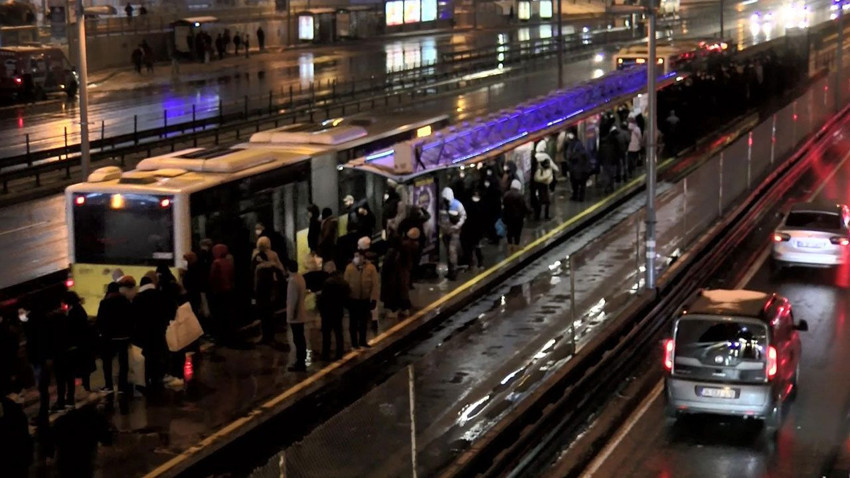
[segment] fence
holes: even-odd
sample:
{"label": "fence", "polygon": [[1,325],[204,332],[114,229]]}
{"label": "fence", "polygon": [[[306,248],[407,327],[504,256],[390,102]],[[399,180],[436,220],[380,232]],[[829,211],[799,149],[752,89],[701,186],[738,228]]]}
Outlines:
{"label": "fence", "polygon": [[[432,392],[434,379],[451,381],[453,376],[435,377],[434,370],[444,357],[442,347],[398,372],[372,391],[304,437],[300,442],[290,445],[253,473],[257,477],[285,476],[291,478],[314,476],[435,476],[458,451],[468,447],[526,394],[534,391],[534,385],[519,384],[517,379],[533,367],[525,367],[505,376],[504,370],[493,370],[495,380],[467,387],[463,395],[449,397]],[[832,76],[815,81],[802,95],[702,164],[675,184],[662,183],[657,201],[658,273],[663,273],[677,256],[788,157],[802,140],[822,126],[834,109],[835,96],[831,92]],[[599,237],[550,267],[556,277],[569,280],[569,312],[555,329],[547,330],[545,346],[529,362],[542,357],[538,365],[557,363],[585,344],[589,337],[626,306],[643,286],[643,209],[639,210]],[[841,104],[848,102],[850,89],[844,85]],[[453,403],[467,403],[454,414]],[[517,363],[503,363],[496,368],[515,367]],[[505,400],[497,396],[512,386]],[[545,365],[532,373],[545,374]]]}

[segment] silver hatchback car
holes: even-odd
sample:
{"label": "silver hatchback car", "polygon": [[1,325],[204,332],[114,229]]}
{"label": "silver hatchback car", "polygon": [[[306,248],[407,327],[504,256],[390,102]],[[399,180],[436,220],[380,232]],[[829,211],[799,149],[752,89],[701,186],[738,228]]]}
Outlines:
{"label": "silver hatchback car", "polygon": [[787,266],[826,267],[840,266],[848,262],[850,239],[850,208],[842,204],[831,204],[821,205],[809,203],[797,203],[792,206],[788,214],[774,233],[772,254],[774,270],[778,271]]}
{"label": "silver hatchback car", "polygon": [[675,318],[672,337],[664,342],[664,366],[667,373],[665,382],[668,416],[677,417],[683,414],[703,413],[727,415],[764,420],[769,431],[775,431],[780,427],[784,402],[796,392],[801,346],[798,331],[809,330],[805,320],[795,325],[789,301],[780,295],[748,290],[707,290],[702,292]]}

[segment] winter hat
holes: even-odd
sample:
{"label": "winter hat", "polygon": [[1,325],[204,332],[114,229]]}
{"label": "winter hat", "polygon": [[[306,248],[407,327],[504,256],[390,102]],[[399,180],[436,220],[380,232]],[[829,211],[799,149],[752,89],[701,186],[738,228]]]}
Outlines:
{"label": "winter hat", "polygon": [[413,240],[418,240],[420,237],[420,231],[418,228],[414,227],[407,231],[407,237]]}
{"label": "winter hat", "polygon": [[129,275],[123,275],[117,282],[119,283],[119,287],[124,288],[132,288],[136,286],[136,282],[133,276]]}
{"label": "winter hat", "polygon": [[332,216],[334,214],[333,213],[331,209],[326,207],[322,211],[322,219],[326,219]]}
{"label": "winter hat", "polygon": [[522,189],[522,185],[519,180],[515,179],[511,181],[510,188],[513,189],[520,190]]}
{"label": "winter hat", "polygon": [[545,152],[547,147],[547,143],[546,140],[541,140],[537,145],[535,149],[536,152]]}
{"label": "winter hat", "polygon": [[346,195],[344,199],[343,198],[343,203],[348,206],[353,205],[354,203],[354,199],[352,195]]}
{"label": "winter hat", "polygon": [[258,239],[256,245],[256,249],[260,251],[267,251],[271,249],[271,242],[269,238],[264,236],[259,238]]}
{"label": "winter hat", "polygon": [[113,271],[111,276],[114,282],[118,282],[121,278],[125,276],[124,272],[119,268],[118,268]]}
{"label": "winter hat", "polygon": [[371,239],[367,236],[365,236],[360,238],[357,242],[357,246],[358,250],[363,251],[369,250],[371,246]]}

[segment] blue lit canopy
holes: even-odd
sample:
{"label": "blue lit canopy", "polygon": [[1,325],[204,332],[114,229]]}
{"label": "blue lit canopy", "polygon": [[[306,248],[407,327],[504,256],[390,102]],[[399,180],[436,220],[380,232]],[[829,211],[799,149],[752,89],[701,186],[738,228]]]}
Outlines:
{"label": "blue lit canopy", "polygon": [[[391,150],[381,151],[349,163],[348,167],[365,167],[376,172],[396,176],[417,176],[427,172],[461,164],[513,143],[521,141],[561,124],[566,125],[583,117],[585,113],[598,109],[606,104],[640,92],[646,88],[646,66],[639,66],[622,71],[618,71],[564,90],[557,90],[543,97],[521,104],[515,108],[482,118],[476,118],[473,122],[450,126],[427,137],[415,139],[396,144]],[[672,72],[659,78],[659,85],[675,77],[678,73]]]}

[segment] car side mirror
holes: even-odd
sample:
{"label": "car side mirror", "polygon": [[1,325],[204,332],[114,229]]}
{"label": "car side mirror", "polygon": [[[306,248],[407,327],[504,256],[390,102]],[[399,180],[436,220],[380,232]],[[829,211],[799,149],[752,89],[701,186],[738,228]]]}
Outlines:
{"label": "car side mirror", "polygon": [[806,320],[801,320],[794,326],[795,330],[800,331],[808,331],[809,329],[808,324]]}

